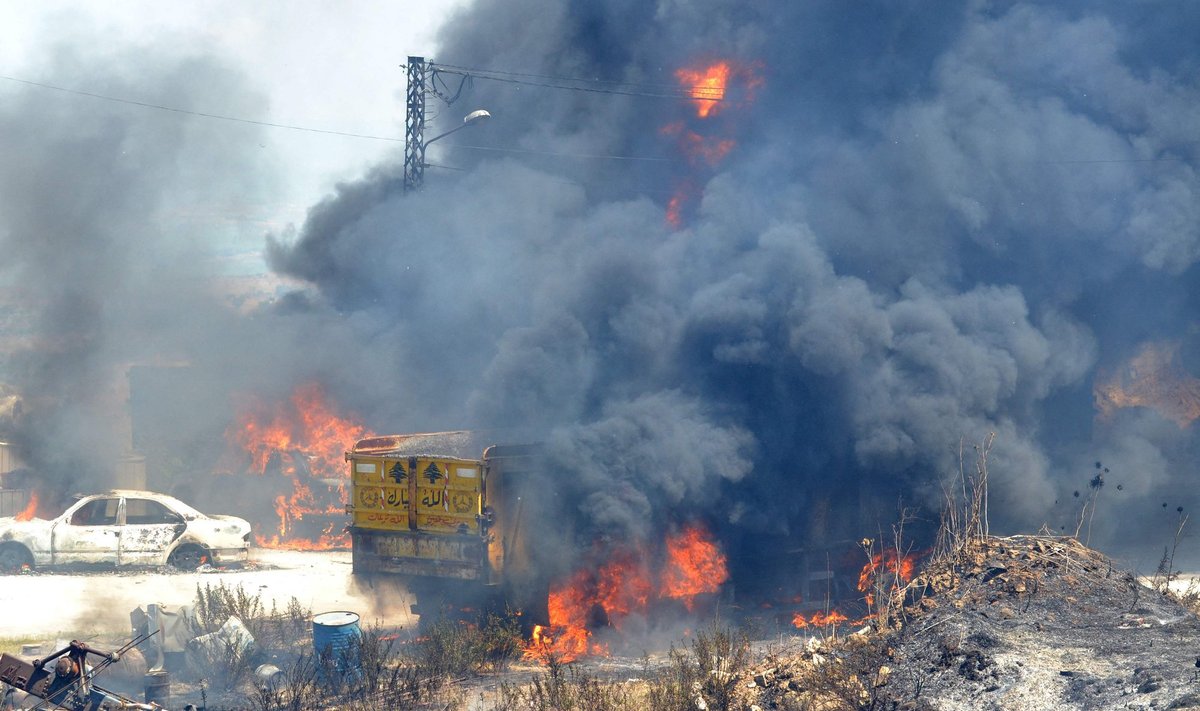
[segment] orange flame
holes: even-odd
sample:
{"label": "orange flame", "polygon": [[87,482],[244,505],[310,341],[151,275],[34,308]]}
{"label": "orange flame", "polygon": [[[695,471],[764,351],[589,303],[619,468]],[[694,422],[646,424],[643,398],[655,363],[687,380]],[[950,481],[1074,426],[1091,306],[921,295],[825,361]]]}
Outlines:
{"label": "orange flame", "polygon": [[[581,568],[562,584],[553,587],[548,598],[549,624],[535,626],[534,632],[524,649],[524,658],[545,662],[553,658],[561,662],[569,662],[587,655],[604,656],[609,653],[607,645],[594,641],[592,627],[610,627],[620,631],[624,620],[633,614],[646,612],[654,600],[678,599],[690,610],[697,595],[716,591],[727,579],[726,558],[707,531],[698,525],[691,525],[667,539],[664,565],[656,577],[652,572],[644,549],[625,547],[612,552],[604,564]],[[659,583],[657,589],[653,582],[657,576]]]}
{"label": "orange flame", "polygon": [[676,138],[679,146],[691,164],[703,164],[713,167],[719,164],[736,145],[735,141],[731,139],[722,139],[708,140],[698,132],[686,128],[683,122],[673,122],[659,129],[661,135]]}
{"label": "orange flame", "polygon": [[1099,376],[1094,387],[1094,401],[1100,417],[1107,419],[1112,417],[1118,409],[1134,407],[1151,407],[1183,429],[1200,417],[1200,380],[1185,371],[1179,357],[1180,342],[1171,341],[1146,343],[1139,349],[1138,353],[1116,372]]}
{"label": "orange flame", "polygon": [[16,521],[30,521],[35,517],[38,507],[38,495],[36,491],[31,493],[30,497],[26,506],[23,510],[17,513],[14,517]]}
{"label": "orange flame", "polygon": [[[693,170],[698,168],[713,169],[725,159],[737,143],[729,136],[711,135],[715,132],[729,132],[734,126],[729,122],[720,122],[714,127],[710,119],[730,106],[727,100],[727,89],[733,81],[742,92],[743,101],[751,100],[756,89],[763,84],[758,74],[759,63],[741,65],[729,60],[720,60],[707,65],[677,69],[675,75],[695,108],[697,118],[704,121],[708,128],[703,132],[686,127],[684,120],[669,123],[659,131],[662,135],[674,138],[680,152],[686,157],[688,166]],[[666,221],[672,227],[677,229],[683,226],[684,208],[699,194],[690,178],[677,182],[666,209]]]}
{"label": "orange flame", "polygon": [[705,118],[716,113],[725,97],[726,89],[731,73],[731,65],[724,60],[699,69],[682,68],[676,71],[676,77],[688,90],[700,118]]}
{"label": "orange flame", "polygon": [[[235,426],[227,432],[227,439],[251,456],[251,470],[260,475],[265,474],[273,455],[279,457],[281,473],[291,481],[291,491],[276,497],[274,508],[278,519],[277,533],[257,536],[258,544],[265,547],[308,549],[344,548],[348,543],[348,535],[334,532],[335,524],[328,524],[316,538],[299,536],[294,529],[295,523],[309,516],[342,515],[348,476],[342,461],[346,447],[370,434],[360,422],[339,416],[328,403],[322,387],[316,383],[310,383],[296,388],[288,402],[268,408],[258,404],[246,408]],[[337,501],[320,500],[313,490],[313,484],[337,481]]]}
{"label": "orange flame", "polygon": [[861,570],[857,587],[860,592],[866,593],[864,598],[868,606],[872,606],[874,602],[874,595],[871,591],[875,581],[880,576],[893,575],[890,590],[896,590],[901,585],[911,581],[915,567],[915,555],[900,555],[894,548],[888,548],[873,555],[866,565]]}
{"label": "orange flame", "polygon": [[[911,581],[915,571],[915,566],[920,554],[900,555],[895,549],[887,548],[873,555],[860,571],[857,589],[864,594],[864,599],[869,609],[874,603],[873,590],[877,581],[884,583],[890,581],[890,589],[894,591],[902,585]],[[835,610],[827,613],[817,611],[806,617],[803,613],[795,613],[792,620],[793,627],[803,629],[812,626],[825,626],[838,625],[851,621],[848,617],[839,611]],[[854,621],[850,624],[862,624],[872,617],[868,615]]]}
{"label": "orange flame", "polygon": [[635,612],[640,612],[646,608],[653,593],[653,587],[650,575],[642,558],[627,550],[617,552],[609,562],[600,568],[597,574],[597,602],[604,611],[610,624],[619,629],[622,619]]}
{"label": "orange flame", "polygon": [[714,592],[728,579],[726,558],[704,529],[698,526],[688,526],[677,536],[667,538],[668,565],[662,575],[660,593],[663,597],[680,599],[690,611],[695,595]]}
{"label": "orange flame", "polygon": [[801,613],[796,613],[793,618],[792,625],[799,629],[803,629],[811,626],[818,627],[835,626],[847,622],[849,618],[835,610],[828,613],[818,611],[813,613],[807,618]]}
{"label": "orange flame", "polygon": [[551,590],[548,600],[549,626],[535,625],[531,640],[525,646],[523,657],[527,659],[548,662],[551,658],[566,663],[587,655],[607,655],[606,647],[590,642],[591,634],[586,625],[593,608],[597,604],[595,583],[590,570],[580,569],[565,584]]}

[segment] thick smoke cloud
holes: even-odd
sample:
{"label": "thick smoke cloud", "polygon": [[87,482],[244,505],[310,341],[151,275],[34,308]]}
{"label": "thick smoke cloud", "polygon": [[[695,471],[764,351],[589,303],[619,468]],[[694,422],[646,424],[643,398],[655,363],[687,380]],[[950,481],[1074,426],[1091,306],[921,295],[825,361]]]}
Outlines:
{"label": "thick smoke cloud", "polygon": [[[476,107],[488,108],[494,120],[430,146],[430,160],[466,171],[428,170],[424,190],[404,195],[395,156],[312,207],[303,226],[268,236],[266,254],[272,269],[307,286],[249,315],[231,312],[203,290],[189,235],[157,235],[153,217],[195,193],[222,196],[267,189],[253,136],[188,122],[166,127],[114,108],[97,108],[82,129],[74,109],[46,115],[36,132],[21,118],[45,107],[26,102],[0,110],[21,159],[4,168],[4,239],[12,276],[45,293],[38,334],[70,333],[58,350],[21,370],[20,388],[82,405],[32,429],[51,442],[71,441],[76,461],[108,441],[97,386],[114,366],[147,353],[188,360],[222,393],[247,389],[278,396],[313,378],[375,430],[416,431],[472,427],[545,444],[554,493],[579,540],[649,538],[695,518],[713,527],[733,553],[772,550],[765,540],[854,539],[888,525],[898,501],[931,510],[960,469],[960,452],[996,432],[990,465],[993,528],[1077,527],[1083,501],[1096,500],[1091,541],[1114,549],[1162,541],[1178,506],[1192,507],[1196,434],[1145,408],[1096,421],[1090,390],[1099,368],[1116,368],[1146,340],[1180,339],[1185,360],[1194,355],[1200,250],[1195,37],[1200,16],[1187,7],[1156,8],[1153,19],[1122,3],[1020,4],[714,2],[478,2],[446,22],[437,62],[537,75],[636,83],[646,95],[676,84],[675,69],[727,58],[743,70],[717,115],[702,122],[689,101],[475,79],[452,107],[430,98],[433,136]],[[156,62],[138,61],[138,91],[157,86],[153,102],[252,113],[258,100],[235,73],[215,62],[155,48]],[[717,164],[683,158],[671,123],[737,145]],[[105,78],[115,94],[130,63],[64,63],[60,72]],[[685,182],[697,187],[678,229],[666,223],[667,200]],[[180,419],[183,428],[218,427],[231,414],[214,406]],[[1109,470],[1102,491],[1089,487],[1097,461]]]}
{"label": "thick smoke cloud", "polygon": [[[203,216],[214,202],[230,208],[238,195],[251,200],[261,184],[241,156],[253,155],[256,131],[228,131],[209,123],[174,119],[121,104],[7,83],[0,119],[5,158],[0,165],[0,242],[4,255],[2,274],[10,299],[16,297],[22,317],[6,342],[16,345],[6,361],[5,377],[25,398],[24,416],[9,433],[22,461],[42,477],[46,493],[54,495],[111,485],[117,457],[129,450],[128,421],[113,415],[122,411],[129,394],[121,387],[129,364],[190,358],[189,345],[219,312],[208,281],[211,258]],[[222,105],[232,112],[259,112],[262,99],[244,86],[237,72],[213,59],[164,46],[131,47],[107,53],[80,52],[63,45],[49,45],[39,78],[49,83],[183,108]],[[200,220],[179,220],[178,215],[199,213]]]}
{"label": "thick smoke cloud", "polygon": [[[1152,412],[1124,413],[1111,425],[1094,424],[1089,390],[1097,365],[1119,363],[1141,340],[1185,335],[1199,253],[1195,53],[1169,23],[1146,25],[1121,5],[1078,8],[1015,3],[967,3],[953,10],[916,3],[847,7],[842,4],[552,3],[478,3],[446,25],[441,62],[532,74],[669,85],[677,68],[725,57],[762,74],[754,101],[731,103],[718,120],[738,146],[723,164],[706,173],[695,164],[569,159],[536,153],[505,159],[448,144],[440,160],[474,167],[463,176],[431,173],[424,192],[402,197],[392,177],[371,176],[322,207],[339,220],[313,219],[291,238],[271,241],[272,260],[280,271],[307,279],[338,309],[375,314],[409,344],[407,365],[437,383],[475,426],[519,425],[547,440],[577,514],[595,530],[646,536],[674,520],[700,516],[721,527],[803,538],[811,502],[824,498],[849,517],[828,534],[875,528],[888,500],[933,505],[960,467],[960,450],[996,432],[991,464],[993,515],[1001,526],[1074,526],[1097,458],[1112,469],[1100,512],[1158,507],[1160,497],[1191,506],[1185,462],[1196,450],[1194,434],[1165,426]],[[699,127],[684,102],[474,81],[467,99],[497,118],[461,143],[573,154],[663,157],[677,149],[657,128],[675,120]],[[704,187],[680,231],[664,223],[665,197],[685,174]],[[1159,533],[1149,523],[1145,531],[1096,528],[1105,543]],[[454,337],[471,341],[470,354],[441,349]],[[441,357],[430,363],[413,353],[426,343]],[[1194,13],[1178,9],[1180,25],[1196,26]],[[373,195],[373,208],[359,209],[360,194]]]}

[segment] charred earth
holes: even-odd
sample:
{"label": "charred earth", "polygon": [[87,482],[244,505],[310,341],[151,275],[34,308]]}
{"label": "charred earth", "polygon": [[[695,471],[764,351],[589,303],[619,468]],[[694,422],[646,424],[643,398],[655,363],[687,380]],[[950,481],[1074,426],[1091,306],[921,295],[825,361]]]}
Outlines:
{"label": "charred earth", "polygon": [[1163,586],[1147,587],[1131,574],[1115,567],[1110,559],[1069,537],[1017,536],[1007,538],[983,537],[935,559],[907,586],[894,594],[891,609],[880,610],[873,625],[857,634],[813,639],[800,653],[770,656],[747,676],[745,708],[812,709],[1021,710],[1048,709],[1200,709],[1200,619]]}

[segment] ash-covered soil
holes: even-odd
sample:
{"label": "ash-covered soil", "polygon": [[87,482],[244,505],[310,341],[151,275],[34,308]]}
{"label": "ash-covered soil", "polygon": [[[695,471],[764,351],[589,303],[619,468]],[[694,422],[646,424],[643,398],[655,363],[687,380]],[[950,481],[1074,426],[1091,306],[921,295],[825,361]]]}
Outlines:
{"label": "ash-covered soil", "polygon": [[905,604],[883,630],[811,641],[801,652],[769,657],[746,677],[746,704],[766,709],[907,709],[929,711],[1080,709],[1200,709],[1200,620],[1175,599],[1139,583],[1134,576],[1115,567],[1109,559],[1070,538],[1019,536],[1002,539],[991,538],[930,564],[902,593]]}

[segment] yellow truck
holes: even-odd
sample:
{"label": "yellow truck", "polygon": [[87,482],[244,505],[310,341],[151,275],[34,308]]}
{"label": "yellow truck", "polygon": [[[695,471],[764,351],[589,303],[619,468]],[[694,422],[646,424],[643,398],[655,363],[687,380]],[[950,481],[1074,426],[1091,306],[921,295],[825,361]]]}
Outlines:
{"label": "yellow truck", "polygon": [[466,431],[380,436],[361,440],[344,456],[349,464],[352,482],[349,505],[353,569],[356,576],[399,576],[418,599],[413,611],[423,616],[448,602],[471,607],[488,598],[501,599],[534,613],[545,604],[545,587],[530,559],[523,530],[526,502],[521,493],[521,479],[532,475],[539,460],[534,445],[485,445],[481,435]]}

